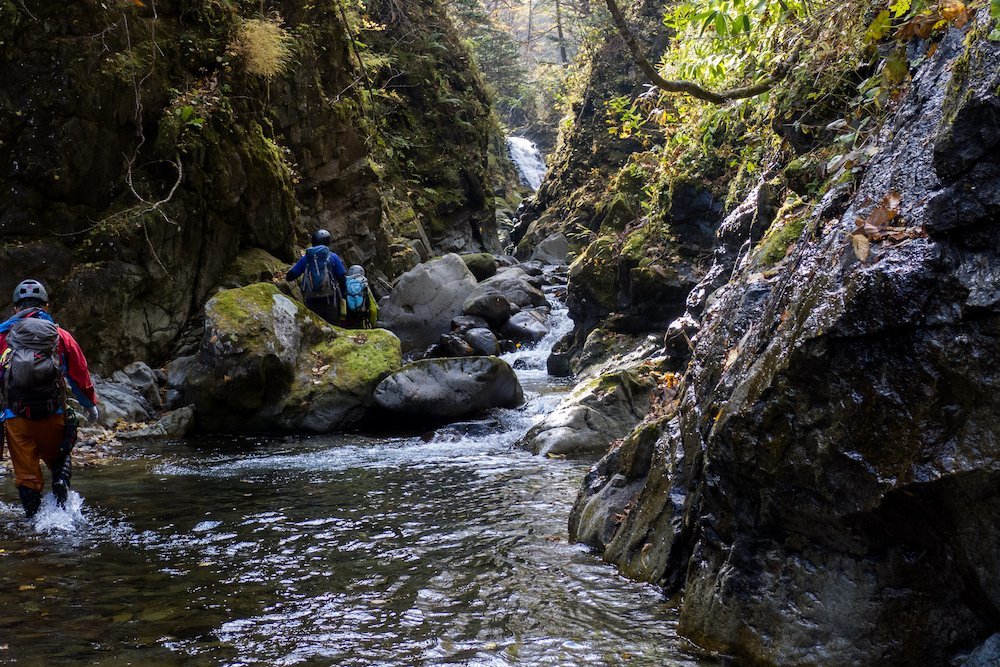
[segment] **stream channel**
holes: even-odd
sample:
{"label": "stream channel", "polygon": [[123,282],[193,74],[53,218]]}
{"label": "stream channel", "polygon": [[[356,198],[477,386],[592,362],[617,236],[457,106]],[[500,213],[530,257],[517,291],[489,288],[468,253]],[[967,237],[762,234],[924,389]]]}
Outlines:
{"label": "stream channel", "polygon": [[628,581],[581,546],[567,543],[567,517],[581,480],[592,461],[544,459],[513,447],[538,415],[551,411],[569,387],[547,376],[544,361],[552,344],[571,326],[562,307],[553,312],[553,332],[537,348],[505,355],[517,369],[528,401],[519,409],[494,412],[487,420],[442,428],[428,438],[337,435],[319,437],[197,438],[185,442],[129,444],[119,461],[78,471],[68,510],[54,509],[50,494],[34,524],[25,522],[9,476],[0,477],[0,582],[5,598],[0,609],[0,664],[280,665],[592,665],[707,665],[675,635],[676,613],[657,588]]}

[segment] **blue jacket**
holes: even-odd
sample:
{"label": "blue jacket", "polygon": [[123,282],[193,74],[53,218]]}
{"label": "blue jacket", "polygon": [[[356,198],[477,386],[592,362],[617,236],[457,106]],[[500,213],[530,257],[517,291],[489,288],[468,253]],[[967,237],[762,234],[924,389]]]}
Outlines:
{"label": "blue jacket", "polygon": [[[345,288],[345,282],[346,270],[342,261],[336,253],[330,251],[327,262],[328,268],[339,284],[342,294]],[[307,260],[307,256],[305,253],[286,274],[286,280],[293,281],[299,278],[305,272]]]}

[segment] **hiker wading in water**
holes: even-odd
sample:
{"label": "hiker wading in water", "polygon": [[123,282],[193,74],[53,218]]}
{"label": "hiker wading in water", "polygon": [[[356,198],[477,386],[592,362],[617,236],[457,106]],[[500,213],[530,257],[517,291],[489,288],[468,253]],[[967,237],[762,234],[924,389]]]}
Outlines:
{"label": "hiker wading in water", "polygon": [[39,458],[51,469],[53,494],[60,506],[64,506],[69,491],[71,475],[71,452],[77,438],[77,421],[75,413],[67,404],[67,387],[71,389],[92,423],[98,418],[97,399],[85,357],[72,335],[56,325],[48,311],[48,295],[42,283],[31,279],[20,282],[13,294],[14,316],[0,324],[0,399],[2,406],[3,431],[15,474],[15,483],[27,516],[32,518],[39,509],[44,484]]}
{"label": "hiker wading in water", "polygon": [[311,239],[312,245],[286,274],[286,281],[293,281],[301,276],[301,288],[306,306],[331,324],[338,324],[340,319],[340,303],[345,290],[344,280],[346,273],[343,263],[339,256],[330,250],[331,233],[324,229],[319,229],[313,233]]}

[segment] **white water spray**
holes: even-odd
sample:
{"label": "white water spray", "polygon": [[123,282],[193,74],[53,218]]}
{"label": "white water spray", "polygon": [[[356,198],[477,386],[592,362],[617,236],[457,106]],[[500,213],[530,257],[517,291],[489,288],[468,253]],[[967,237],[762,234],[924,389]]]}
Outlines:
{"label": "white water spray", "polygon": [[541,154],[533,142],[523,137],[509,136],[507,140],[509,153],[519,172],[523,182],[534,190],[538,189],[545,174],[547,167]]}

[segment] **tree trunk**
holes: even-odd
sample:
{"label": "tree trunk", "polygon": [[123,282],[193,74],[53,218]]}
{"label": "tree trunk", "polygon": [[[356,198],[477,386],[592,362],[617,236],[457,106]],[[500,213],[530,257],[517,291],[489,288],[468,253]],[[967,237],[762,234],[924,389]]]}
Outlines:
{"label": "tree trunk", "polygon": [[563,28],[561,4],[561,0],[555,0],[557,37],[560,56],[560,61],[562,65],[568,64],[568,60]]}

